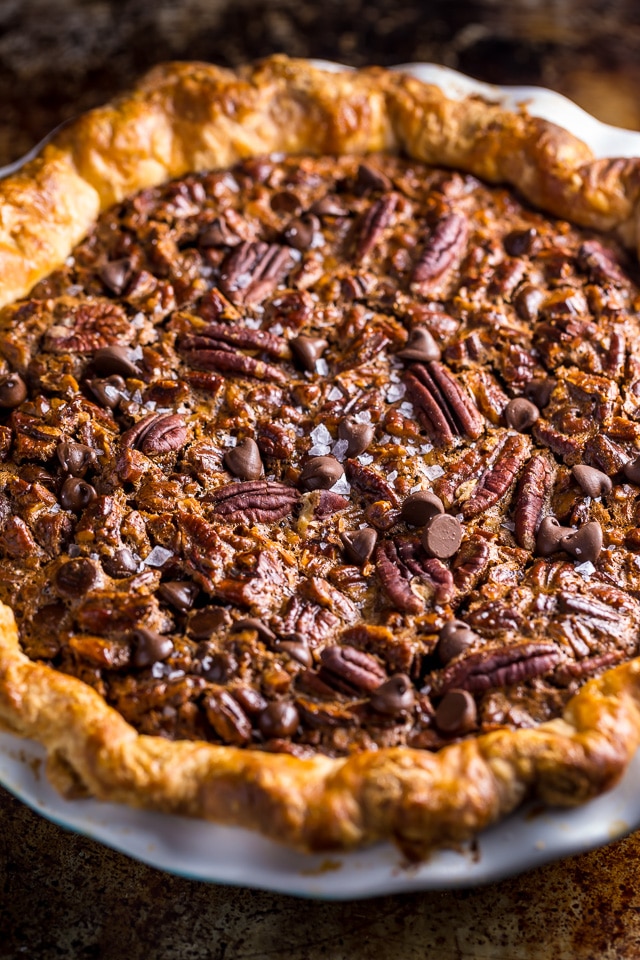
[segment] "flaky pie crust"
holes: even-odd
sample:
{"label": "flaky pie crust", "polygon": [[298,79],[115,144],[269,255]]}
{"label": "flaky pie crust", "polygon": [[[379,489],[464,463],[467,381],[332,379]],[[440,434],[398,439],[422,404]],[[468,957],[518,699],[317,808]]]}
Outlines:
{"label": "flaky pie crust", "polygon": [[[377,151],[402,152],[419,161],[461,169],[493,183],[508,183],[539,208],[584,226],[610,232],[636,251],[639,245],[640,160],[595,160],[587,146],[554,124],[473,97],[450,101],[439,89],[402,74],[378,69],[329,73],[304,62],[275,57],[237,73],[205,64],[169,64],[153,69],[130,96],[80,117],[55,137],[35,160],[0,185],[0,305],[14,301],[60,264],[92,226],[99,213],[131,193],[191,172],[230,166],[237,160],[266,153],[361,154]],[[319,755],[309,759],[186,741],[140,735],[88,685],[27,658],[21,651],[11,609],[0,607],[0,724],[11,732],[40,741],[48,749],[47,774],[65,796],[85,796],[251,828],[301,850],[345,850],[383,839],[395,841],[409,856],[424,857],[432,848],[459,843],[513,811],[527,796],[563,806],[579,804],[615,785],[640,743],[640,659],[629,662],[584,685],[560,718],[532,729],[500,730],[447,746],[437,753],[393,747],[337,759]]]}

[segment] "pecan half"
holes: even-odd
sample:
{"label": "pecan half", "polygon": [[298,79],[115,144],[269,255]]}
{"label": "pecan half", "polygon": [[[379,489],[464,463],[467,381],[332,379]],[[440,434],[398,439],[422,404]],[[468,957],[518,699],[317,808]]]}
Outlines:
{"label": "pecan half", "polygon": [[537,452],[531,459],[523,472],[518,488],[514,513],[515,527],[515,537],[518,545],[532,552],[535,547],[535,538],[542,514],[543,509],[551,494],[555,479],[556,470],[549,457]]}
{"label": "pecan half", "polygon": [[418,416],[434,443],[443,446],[451,445],[455,438],[464,436],[476,440],[484,430],[485,422],[474,401],[447,368],[436,360],[424,365],[411,365],[404,378],[409,398],[417,408]]}
{"label": "pecan half", "polygon": [[452,565],[454,583],[460,594],[466,593],[470,590],[481,580],[489,566],[491,559],[491,551],[490,544],[482,537],[473,535],[464,541]]}
{"label": "pecan half", "polygon": [[447,272],[456,268],[461,262],[466,252],[468,235],[468,227],[466,218],[456,213],[451,213],[440,220],[428,239],[413,269],[411,281],[420,292],[425,292],[432,281],[439,279]]}
{"label": "pecan half", "polygon": [[221,265],[220,280],[220,287],[225,295],[235,304],[255,304],[261,302],[276,289],[279,282],[284,279],[294,264],[291,249],[278,245],[258,241],[254,242],[244,242],[230,252]]}
{"label": "pecan half", "polygon": [[522,642],[506,648],[483,650],[471,654],[447,667],[441,675],[439,687],[441,692],[455,688],[476,692],[514,685],[551,672],[560,658],[560,652],[552,643]]}
{"label": "pecan half", "polygon": [[363,691],[370,692],[378,688],[387,678],[386,672],[375,657],[361,650],[351,647],[331,646],[323,649],[320,655],[321,665],[319,673],[320,678],[331,686],[337,686],[339,690],[348,694]]}
{"label": "pecan half", "polygon": [[427,557],[419,542],[413,539],[400,541],[396,544],[397,554],[404,568],[412,575],[424,581],[433,588],[435,603],[448,603],[455,595],[455,587],[452,573],[440,559]]}
{"label": "pecan half", "polygon": [[378,544],[376,551],[376,570],[384,590],[393,606],[403,612],[414,614],[420,613],[424,608],[424,601],[414,593],[411,588],[406,569],[399,558],[396,546],[392,541],[384,541]]}
{"label": "pecan half", "polygon": [[209,722],[217,734],[224,742],[239,745],[245,744],[251,739],[252,733],[251,723],[243,710],[238,703],[223,687],[212,692],[204,701],[205,711]]}
{"label": "pecan half", "polygon": [[361,221],[356,243],[355,257],[358,262],[363,260],[370,254],[389,223],[397,203],[397,195],[390,193],[383,196],[372,204],[365,213]]}
{"label": "pecan half", "polygon": [[176,414],[150,414],[135,424],[122,434],[121,441],[124,448],[134,448],[149,456],[166,453],[180,449],[184,446],[187,436],[187,427],[182,417]]}
{"label": "pecan half", "polygon": [[386,500],[396,506],[399,501],[395,489],[387,482],[383,476],[374,469],[368,466],[360,464],[358,460],[349,458],[345,464],[345,472],[350,483],[363,494]]}
{"label": "pecan half", "polygon": [[282,519],[293,511],[300,497],[299,491],[280,483],[259,480],[227,484],[216,489],[205,497],[205,502],[213,505],[213,512],[217,515],[233,522],[253,523],[258,522],[272,522]]}
{"label": "pecan half", "polygon": [[238,348],[260,351],[270,356],[281,359],[289,359],[291,354],[286,339],[271,333],[256,329],[245,328],[239,325],[228,326],[221,323],[210,323],[196,335],[186,337],[181,343],[181,348],[186,350],[202,348],[210,344],[215,348],[221,349],[217,344],[222,344]]}
{"label": "pecan half", "polygon": [[515,482],[517,476],[529,453],[530,445],[529,439],[522,435],[514,435],[506,438],[495,461],[492,466],[488,468],[480,479],[472,496],[462,505],[462,513],[466,520],[479,515],[498,502],[509,490]]}

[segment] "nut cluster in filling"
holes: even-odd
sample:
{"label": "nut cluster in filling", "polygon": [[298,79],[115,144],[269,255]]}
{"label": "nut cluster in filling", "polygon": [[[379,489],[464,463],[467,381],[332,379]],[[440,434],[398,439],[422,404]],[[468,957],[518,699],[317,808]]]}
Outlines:
{"label": "nut cluster in filling", "polygon": [[141,732],[308,755],[317,750],[333,755],[396,744],[428,749],[505,725],[524,728],[556,716],[583,680],[638,652],[640,561],[640,363],[639,293],[619,248],[524,207],[506,190],[489,188],[473,178],[390,156],[366,158],[262,158],[143,192],[108,212],[62,268],[0,314],[0,598],[15,608],[24,652],[90,684]]}

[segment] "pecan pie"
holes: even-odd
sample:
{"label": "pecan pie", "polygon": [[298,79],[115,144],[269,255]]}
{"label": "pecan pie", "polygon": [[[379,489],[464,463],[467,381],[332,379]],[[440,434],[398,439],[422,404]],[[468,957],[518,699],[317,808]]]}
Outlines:
{"label": "pecan pie", "polygon": [[413,857],[469,837],[532,795],[564,806],[581,802],[616,783],[638,743],[640,588],[640,292],[634,256],[640,165],[636,160],[595,161],[583,144],[551,124],[474,99],[454,102],[410,77],[378,70],[331,74],[278,57],[237,75],[199,64],[156,69],[133,96],[78,120],[22,172],[1,185],[0,461],[0,717],[6,727],[47,745],[49,777],[62,790],[249,826],[303,849],[345,848],[391,838]]}

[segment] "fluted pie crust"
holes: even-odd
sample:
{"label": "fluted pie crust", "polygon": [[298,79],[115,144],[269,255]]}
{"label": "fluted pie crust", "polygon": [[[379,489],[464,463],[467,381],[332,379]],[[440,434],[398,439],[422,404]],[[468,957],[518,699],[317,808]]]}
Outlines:
{"label": "fluted pie crust", "polygon": [[[586,145],[555,125],[475,98],[456,101],[411,77],[378,69],[329,74],[305,62],[276,57],[235,73],[206,64],[174,64],[154,69],[131,95],[82,117],[65,129],[23,170],[0,184],[0,304],[10,304],[62,263],[104,210],[136,191],[191,172],[228,167],[240,159],[265,154],[366,154],[382,151],[402,153],[416,160],[466,171],[491,183],[506,183],[541,210],[612,235],[636,252],[639,242],[640,160],[595,160]],[[448,745],[436,753],[409,748],[385,748],[336,759],[321,755],[307,758],[140,735],[89,686],[22,654],[12,612],[5,606],[0,611],[0,721],[8,731],[43,742],[48,752],[47,773],[55,787],[68,796],[83,795],[255,829],[301,850],[344,850],[381,840],[392,840],[413,858],[468,839],[534,795],[549,804],[576,805],[615,785],[640,742],[640,659],[628,662],[586,683],[568,705],[562,718],[528,729],[503,729]]]}

